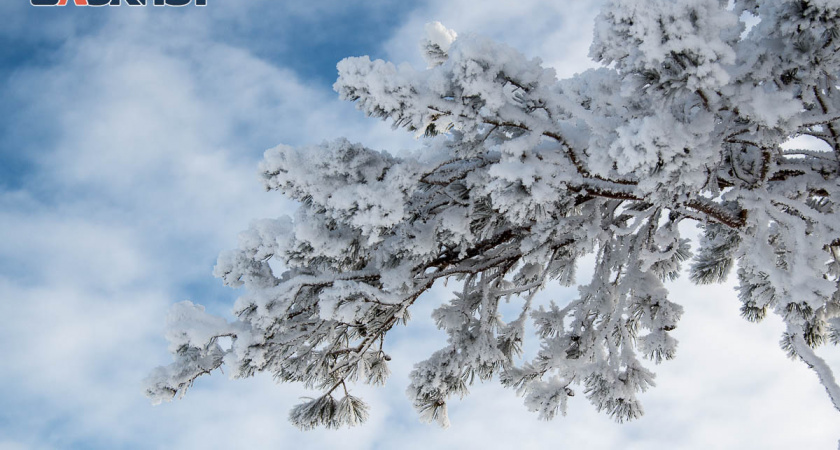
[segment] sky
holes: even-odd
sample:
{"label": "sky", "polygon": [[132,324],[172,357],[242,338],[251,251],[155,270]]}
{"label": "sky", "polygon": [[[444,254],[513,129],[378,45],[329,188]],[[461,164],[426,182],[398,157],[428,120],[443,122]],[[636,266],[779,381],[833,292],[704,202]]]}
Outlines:
{"label": "sky", "polygon": [[[288,410],[308,393],[298,385],[276,384],[269,375],[231,381],[221,372],[199,379],[184,399],[153,407],[143,395],[141,380],[156,366],[170,362],[163,334],[168,306],[189,299],[227,318],[238,294],[210,275],[218,252],[236,246],[236,235],[253,220],[290,213],[296,206],[277,193],[265,193],[256,176],[263,151],[279,144],[307,145],[342,136],[374,148],[398,151],[423,145],[411,135],[357,112],[332,91],[336,63],[344,57],[364,55],[423,67],[418,45],[425,23],[439,21],[458,32],[489,36],[542,60],[563,78],[596,65],[586,57],[599,2],[436,0],[405,2],[382,0],[208,0],[207,7],[33,7],[23,0],[3,0],[0,13],[0,179],[0,342],[6,355],[0,369],[0,449],[310,448],[383,449],[397,448],[647,449],[838,448],[840,417],[814,375],[801,362],[788,360],[777,344],[783,326],[772,317],[757,325],[741,320],[733,281],[717,286],[697,287],[682,279],[668,285],[673,299],[686,308],[679,328],[672,333],[681,342],[676,359],[655,367],[657,387],[642,395],[646,416],[628,424],[616,424],[577,395],[570,404],[568,416],[540,422],[515,394],[494,382],[473,386],[471,395],[450,405],[451,428],[420,423],[405,394],[410,368],[446,342],[428,315],[448,294],[440,285],[419,300],[408,326],[394,330],[389,342],[393,373],[385,388],[356,387],[355,391],[372,405],[370,421],[355,429],[299,431],[287,422]],[[570,299],[574,290],[549,289],[545,298]],[[836,347],[821,354],[840,369],[840,353]]]}

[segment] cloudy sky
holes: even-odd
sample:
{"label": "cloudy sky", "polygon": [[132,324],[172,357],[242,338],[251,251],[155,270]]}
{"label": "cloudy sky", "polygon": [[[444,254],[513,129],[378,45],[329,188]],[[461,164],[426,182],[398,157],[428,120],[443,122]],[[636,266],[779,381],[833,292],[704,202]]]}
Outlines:
{"label": "cloudy sky", "polygon": [[[287,213],[295,206],[277,194],[263,192],[255,170],[263,151],[278,144],[303,145],[343,136],[375,148],[397,150],[421,145],[413,137],[358,113],[331,90],[338,59],[359,54],[422,66],[417,46],[425,23],[438,20],[459,32],[487,35],[542,59],[564,77],[592,66],[586,55],[598,2],[438,0],[403,2],[383,0],[210,0],[205,8],[104,7],[34,8],[24,0],[0,2],[0,180],[0,343],[7,355],[0,364],[0,449],[99,448],[349,448],[534,448],[638,449],[837,448],[840,419],[813,373],[800,363],[789,361],[777,345],[781,324],[771,318],[758,326],[741,320],[732,284],[699,288],[679,280],[670,286],[673,298],[687,310],[675,336],[681,341],[677,359],[656,367],[658,387],[644,395],[646,416],[623,426],[596,412],[580,395],[572,401],[568,416],[544,423],[526,410],[515,394],[492,383],[473,387],[471,396],[450,406],[450,429],[420,423],[405,394],[408,371],[445,341],[427,316],[446,293],[441,286],[417,303],[413,322],[390,341],[394,373],[385,388],[356,390],[373,406],[368,424],[348,430],[300,432],[286,421],[288,410],[308,393],[294,385],[276,385],[268,375],[233,382],[220,373],[199,380],[184,400],[153,407],[142,395],[141,380],[154,366],[169,363],[163,331],[168,306],[186,298],[206,305],[211,312],[227,315],[237,294],[210,275],[218,252],[236,245],[236,235],[254,219]],[[837,348],[822,353],[840,369]],[[568,298],[573,291],[555,290],[548,294]]]}

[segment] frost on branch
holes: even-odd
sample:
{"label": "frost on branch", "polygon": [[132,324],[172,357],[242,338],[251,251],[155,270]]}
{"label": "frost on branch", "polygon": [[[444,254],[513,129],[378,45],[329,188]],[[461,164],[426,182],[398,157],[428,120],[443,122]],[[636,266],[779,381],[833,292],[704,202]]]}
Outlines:
{"label": "frost on branch", "polygon": [[[663,285],[689,264],[691,280],[703,284],[720,282],[736,272],[743,317],[756,322],[772,312],[787,323],[782,347],[813,369],[840,410],[840,393],[831,371],[813,349],[840,341],[840,185],[840,92],[840,6],[831,1],[737,0],[627,1],[610,1],[598,19],[591,55],[605,66],[559,81],[554,71],[508,47],[477,36],[459,36],[437,23],[429,26],[422,47],[430,68],[421,70],[362,57],[342,60],[335,90],[365,113],[425,137],[423,149],[400,158],[341,139],[302,149],[283,146],[267,151],[260,169],[265,186],[300,202],[294,217],[256,221],[240,238],[239,248],[221,254],[214,273],[232,287],[244,286],[232,323],[207,315],[202,308],[185,302],[172,308],[169,337],[175,362],[150,376],[147,393],[158,402],[183,393],[197,377],[225,365],[234,378],[269,371],[278,381],[297,382],[322,393],[293,408],[289,419],[303,429],[361,424],[368,415],[367,406],[348,392],[353,383],[383,384],[390,372],[384,337],[395,325],[409,322],[411,307],[437,282],[459,283],[454,295],[435,310],[433,318],[449,342],[414,368],[408,392],[422,418],[448,426],[447,401],[465,395],[474,381],[497,379],[523,396],[526,407],[545,420],[566,413],[568,398],[578,394],[620,422],[644,413],[638,394],[655,385],[650,366],[675,357],[678,342],[672,335],[684,310]],[[535,295],[550,283],[578,284],[579,295],[570,301],[536,302]],[[694,257],[679,228],[687,220],[703,230]],[[522,356],[527,322],[532,323],[541,346],[532,359]],[[594,276],[588,280],[575,279],[577,262],[587,253],[595,256]],[[822,142],[824,149],[795,148],[790,139],[806,135]],[[499,315],[500,300],[522,307],[514,318]],[[748,12],[761,21],[746,33],[739,17]],[[229,350],[216,345],[220,336],[232,338]]]}
{"label": "frost on branch", "polygon": [[155,404],[170,400],[177,394],[183,395],[197,377],[216,369],[221,365],[224,352],[216,342],[219,337],[229,335],[232,329],[225,320],[205,313],[204,307],[187,301],[176,304],[171,308],[167,322],[168,328],[167,339],[170,343],[169,350],[177,359],[177,363],[166,367],[158,367],[146,380],[146,392]]}
{"label": "frost on branch", "polygon": [[443,64],[446,60],[448,56],[447,52],[457,37],[457,33],[444,27],[440,22],[426,24],[426,39],[422,40],[421,47],[424,58],[430,68]]}

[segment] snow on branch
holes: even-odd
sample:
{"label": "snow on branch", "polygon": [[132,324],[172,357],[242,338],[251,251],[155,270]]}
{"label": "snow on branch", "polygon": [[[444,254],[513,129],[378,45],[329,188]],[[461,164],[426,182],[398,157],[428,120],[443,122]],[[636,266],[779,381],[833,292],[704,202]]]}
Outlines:
{"label": "snow on branch", "polygon": [[[448,343],[414,368],[408,392],[422,418],[448,426],[447,401],[467,394],[472,382],[496,378],[522,395],[527,407],[545,420],[566,413],[568,397],[581,393],[598,409],[623,422],[644,413],[638,394],[655,385],[651,366],[674,358],[678,344],[672,335],[684,309],[671,300],[663,282],[678,277],[687,262],[695,283],[719,283],[736,270],[743,317],[756,322],[774,312],[789,325],[782,345],[816,371],[836,406],[840,395],[831,370],[811,349],[840,341],[840,133],[840,35],[840,7],[832,2],[773,0],[767,2],[700,0],[660,1],[616,0],[608,2],[598,20],[591,55],[606,66],[558,81],[553,70],[505,45],[430,24],[422,46],[429,68],[422,70],[364,57],[342,60],[335,90],[369,116],[385,120],[425,138],[423,150],[401,158],[342,139],[304,148],[283,146],[267,151],[260,170],[264,186],[300,202],[295,216],[257,221],[241,235],[239,248],[221,254],[214,273],[230,286],[245,286],[232,323],[208,315],[189,302],[174,306],[168,335],[176,362],[156,370],[147,383],[149,396],[159,402],[183,393],[196,378],[225,364],[234,378],[267,371],[280,381],[298,382],[322,394],[293,408],[289,419],[302,429],[356,425],[368,417],[368,406],[348,392],[356,382],[382,384],[389,376],[386,333],[410,320],[410,310],[436,282],[459,282],[457,291],[432,314]],[[586,254],[595,254],[595,275],[579,284],[578,298],[542,306],[532,300],[548,283],[574,285],[577,263]],[[833,151],[785,150],[782,145],[801,134],[822,140]],[[522,358],[527,321],[532,322],[542,346],[532,360]],[[694,221],[704,232],[694,256],[678,225]],[[498,314],[500,301],[520,302],[521,312],[511,321]],[[761,20],[744,35],[739,15],[746,10]],[[222,335],[232,339],[229,350],[216,344]]]}

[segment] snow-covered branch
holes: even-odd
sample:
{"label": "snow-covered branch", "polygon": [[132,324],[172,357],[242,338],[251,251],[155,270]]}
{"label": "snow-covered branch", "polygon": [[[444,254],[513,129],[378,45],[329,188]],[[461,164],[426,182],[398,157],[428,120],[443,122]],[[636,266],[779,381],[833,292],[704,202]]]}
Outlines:
{"label": "snow-covered branch", "polygon": [[[840,7],[830,2],[719,0],[612,0],[599,16],[591,55],[605,66],[558,81],[553,70],[507,46],[431,24],[422,46],[429,67],[423,70],[362,57],[341,61],[335,90],[365,113],[416,133],[425,143],[423,150],[402,158],[341,139],[305,148],[280,147],[267,151],[260,170],[265,188],[282,192],[301,204],[295,216],[257,221],[241,235],[239,249],[222,253],[214,273],[232,287],[245,286],[232,323],[208,315],[198,306],[182,303],[173,309],[169,336],[176,361],[150,376],[147,393],[158,402],[183,393],[197,377],[225,365],[236,378],[260,371],[322,391],[321,395],[294,408],[289,418],[300,427],[355,425],[367,418],[367,406],[348,392],[354,382],[381,384],[389,376],[386,334],[398,324],[408,322],[411,306],[440,279],[460,283],[458,291],[432,315],[449,342],[412,371],[409,392],[422,418],[447,425],[447,399],[466,394],[470,383],[495,377],[524,396],[527,407],[547,419],[566,412],[567,399],[579,389],[595,407],[622,422],[644,413],[637,395],[654,385],[654,375],[643,360],[659,363],[676,356],[677,341],[671,336],[684,310],[669,299],[664,281],[675,279],[692,255],[678,225],[695,220],[704,231],[691,265],[690,278],[697,283],[720,283],[736,266],[743,317],[757,321],[774,311],[790,326],[785,342],[816,372],[837,406],[840,393],[831,371],[811,348],[840,341],[840,261],[840,186],[837,175],[840,55]],[[572,301],[535,307],[534,296],[549,283],[576,285],[576,265],[586,254],[595,254],[595,272]],[[789,140],[803,134],[821,139],[833,151],[785,150]],[[526,362],[522,356],[526,320],[533,321],[541,345],[536,357]],[[521,313],[508,322],[498,311],[500,300],[520,301]],[[761,20],[742,37],[744,10]],[[230,349],[217,345],[220,335],[232,338]]]}

